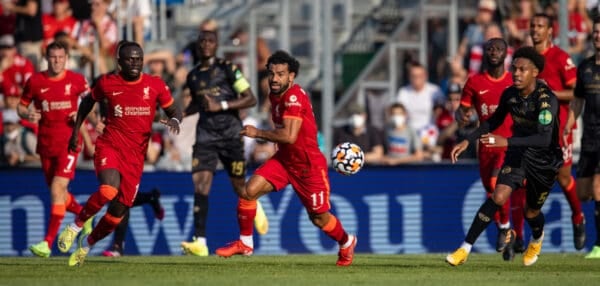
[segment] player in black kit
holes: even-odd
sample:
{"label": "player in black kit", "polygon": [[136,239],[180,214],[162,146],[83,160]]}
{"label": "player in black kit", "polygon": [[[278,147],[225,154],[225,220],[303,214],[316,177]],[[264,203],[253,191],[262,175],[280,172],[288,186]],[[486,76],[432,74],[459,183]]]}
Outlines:
{"label": "player in black kit", "polygon": [[228,61],[215,57],[218,45],[218,36],[216,31],[201,31],[197,41],[198,53],[201,57],[200,63],[193,68],[187,75],[186,87],[189,88],[192,99],[190,106],[201,114],[197,123],[196,140],[193,148],[192,177],[194,185],[194,207],[193,211],[195,232],[193,242],[182,242],[181,246],[184,253],[200,256],[207,256],[209,252],[206,243],[206,222],[208,210],[208,197],[217,163],[221,161],[229,176],[236,193],[241,193],[244,187],[246,171],[243,141],[239,134],[242,129],[242,123],[238,110],[254,106],[257,101],[247,81],[238,67]]}
{"label": "player in black kit", "polygon": [[[465,140],[456,145],[451,153],[452,161],[456,162],[458,157],[468,146],[470,141],[478,139],[484,144],[490,147],[507,147],[505,158],[493,195],[484,202],[478,211],[461,247],[446,257],[446,261],[451,265],[456,266],[465,262],[476,239],[491,222],[494,214],[510,197],[512,191],[523,186],[526,180],[526,202],[525,217],[532,231],[532,237],[523,257],[524,266],[529,266],[536,262],[541,249],[543,239],[544,215],[540,211],[555,181],[558,170],[563,163],[561,150],[559,144],[558,100],[549,87],[535,78],[544,69],[544,58],[531,47],[524,47],[517,50],[513,57],[512,68],[514,84],[503,92],[496,112]],[[513,135],[510,139],[489,133],[499,127],[508,113],[514,121],[512,128]]]}
{"label": "player in black kit", "polygon": [[577,173],[577,190],[579,197],[582,201],[588,201],[593,198],[595,205],[595,214],[596,240],[595,244],[590,253],[584,258],[600,258],[600,25],[600,18],[595,18],[593,25],[592,40],[595,50],[595,54],[581,62],[577,71],[577,83],[574,92],[574,99],[571,103],[570,107],[574,114],[567,123],[568,131],[573,125],[576,118],[580,116],[583,110],[583,132],[581,140],[581,152],[578,164]]}

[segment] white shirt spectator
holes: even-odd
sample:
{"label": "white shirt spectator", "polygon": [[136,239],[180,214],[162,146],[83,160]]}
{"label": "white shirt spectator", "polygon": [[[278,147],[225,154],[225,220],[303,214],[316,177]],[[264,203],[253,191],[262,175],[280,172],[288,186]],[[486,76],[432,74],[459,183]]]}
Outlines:
{"label": "white shirt spectator", "polygon": [[419,92],[410,85],[400,88],[396,97],[395,101],[403,104],[406,108],[408,115],[410,125],[412,129],[418,132],[432,122],[434,102],[443,98],[443,94],[441,90],[437,85],[427,82]]}
{"label": "white shirt spectator", "polygon": [[107,10],[116,12],[116,17],[119,17],[121,25],[126,25],[127,21],[130,21],[136,17],[140,17],[144,18],[143,25],[144,34],[148,33],[151,29],[151,17],[152,13],[151,4],[150,0],[114,0]]}

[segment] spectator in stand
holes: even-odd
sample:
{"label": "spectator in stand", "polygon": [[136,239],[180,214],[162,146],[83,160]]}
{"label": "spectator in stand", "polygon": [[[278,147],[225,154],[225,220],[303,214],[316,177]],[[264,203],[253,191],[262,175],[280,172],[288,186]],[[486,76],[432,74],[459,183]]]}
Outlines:
{"label": "spectator in stand", "polygon": [[[577,0],[569,0],[567,6],[569,14],[568,15],[568,34],[569,48],[565,50],[571,57],[571,58],[576,65],[585,57],[585,47],[586,41],[590,27],[587,18],[588,20],[587,12],[584,6],[581,10]],[[560,8],[558,2],[550,2],[544,8],[545,14],[551,17],[552,21],[552,33],[551,38],[554,45],[560,45],[559,38],[560,28],[558,18],[558,12]]]}
{"label": "spectator in stand", "polygon": [[420,139],[415,131],[407,124],[408,118],[406,108],[400,103],[393,103],[388,109],[387,115],[388,119],[388,126],[386,132],[386,144],[387,150],[385,155],[382,159],[382,164],[387,165],[396,165],[423,161],[424,156]]}
{"label": "spectator in stand", "polygon": [[0,139],[0,165],[16,166],[31,163],[39,163],[39,156],[35,153],[37,141],[36,136],[33,132],[19,124],[20,118],[15,110],[4,110],[2,113],[3,133]]}
{"label": "spectator in stand", "polygon": [[512,0],[512,8],[509,16],[504,21],[504,25],[507,29],[509,46],[514,48],[518,48],[524,45],[532,45],[529,33],[530,20],[539,9],[539,4],[537,0],[522,0],[518,1]]}
{"label": "spectator in stand", "polygon": [[[15,110],[17,105],[25,83],[28,78],[33,74],[34,68],[30,61],[18,54],[14,42],[14,38],[10,35],[6,35],[1,37],[0,38],[0,108],[7,108]],[[23,125],[32,129],[33,130],[37,130],[37,124],[27,124],[30,122],[24,122]],[[14,99],[8,97],[15,97]]]}
{"label": "spectator in stand", "polygon": [[409,85],[400,88],[394,102],[402,103],[406,108],[408,115],[410,126],[418,133],[432,123],[434,102],[443,99],[443,95],[440,88],[435,84],[428,82],[428,75],[424,66],[419,63],[414,63],[409,66]]}
{"label": "spectator in stand", "polygon": [[70,5],[72,13],[72,16],[79,21],[82,21],[90,18],[91,12],[91,7],[90,2],[92,1],[70,0]]}
{"label": "spectator in stand", "polygon": [[15,3],[8,1],[3,1],[2,4],[5,11],[16,14],[16,21],[15,38],[20,53],[29,59],[35,67],[38,67],[39,62],[41,59],[41,46],[43,37],[41,5],[41,0],[19,0]]}
{"label": "spectator in stand", "polygon": [[455,112],[459,109],[462,91],[461,85],[456,82],[451,82],[447,90],[448,99],[436,119],[436,125],[439,130],[439,135],[437,145],[442,159],[450,159],[450,152],[456,143],[457,133],[459,128],[458,124],[455,120]]}
{"label": "spectator in stand", "polygon": [[18,86],[17,94],[20,95],[23,87],[28,78],[32,75],[35,70],[34,65],[26,58],[18,53],[15,44],[14,38],[10,35],[6,35],[0,38],[0,85],[4,88],[14,85]]}
{"label": "spectator in stand", "polygon": [[[0,23],[2,23],[2,25],[0,25],[0,37],[1,37],[5,35],[14,35],[14,34],[16,27],[16,14],[13,12],[11,12],[5,8],[5,6],[6,5],[0,4]],[[16,0],[7,0],[3,2],[7,2],[16,3]]]}
{"label": "spectator in stand", "polygon": [[69,0],[53,0],[52,13],[50,14],[45,14],[42,16],[43,34],[43,40],[42,49],[44,50],[48,44],[54,41],[55,35],[59,32],[63,32],[72,37],[77,38],[76,32],[78,23],[76,19],[71,16],[71,12]]}
{"label": "spectator in stand", "polygon": [[587,37],[591,28],[591,27],[587,21],[589,20],[585,6],[579,5],[580,0],[568,0],[568,6],[569,16],[568,14],[569,26],[568,33],[569,47],[567,51],[575,63],[577,64],[586,57],[585,50]]}
{"label": "spectator in stand", "polygon": [[[268,99],[268,95],[270,91],[268,84],[268,74],[266,66],[267,60],[271,53],[268,43],[261,37],[257,35],[256,42],[256,71],[258,79],[259,89],[259,111],[267,117],[270,110],[270,102]],[[242,52],[238,52],[227,56],[226,57],[239,66],[240,66],[245,75],[255,71],[248,70],[249,62],[247,50],[245,48]],[[249,37],[248,30],[244,26],[233,33],[231,39],[234,46],[246,47],[248,45]]]}
{"label": "spectator in stand", "polygon": [[384,154],[383,132],[374,127],[369,125],[367,121],[367,114],[363,106],[354,103],[349,106],[348,111],[350,115],[348,125],[334,129],[333,142],[333,146],[344,142],[352,142],[361,147],[365,154],[365,164],[378,164],[381,160]]}
{"label": "spectator in stand", "polygon": [[[115,11],[115,18],[120,19],[121,39],[129,40],[136,42],[143,47],[145,42],[150,39],[151,27],[150,19],[152,14],[151,4],[151,0],[112,0],[110,11]],[[127,25],[131,24],[132,38],[128,39],[127,26]]]}
{"label": "spectator in stand", "polygon": [[[117,42],[118,42],[117,35],[118,37],[116,23],[113,19],[106,11],[111,0],[91,0],[91,18],[82,22],[80,31],[78,31],[78,43],[81,47],[85,47],[93,51],[94,42],[98,41],[100,51],[100,56],[95,59],[95,64],[97,64],[101,74],[107,73],[115,68],[115,61],[114,61]],[[99,75],[94,75],[95,77]]]}
{"label": "spectator in stand", "polygon": [[149,53],[144,56],[144,63],[147,68],[150,75],[157,76],[163,79],[172,92],[174,97],[178,97],[175,94],[176,91],[184,85],[184,81],[177,81],[175,75],[176,71],[176,67],[175,56],[168,50],[157,50]]}
{"label": "spectator in stand", "polygon": [[468,53],[474,45],[481,45],[484,41],[484,27],[494,22],[494,14],[496,11],[496,1],[492,0],[479,0],[478,12],[475,21],[475,22],[469,25],[464,32],[454,60],[457,64],[461,64],[462,66],[467,67],[469,63],[466,63]]}

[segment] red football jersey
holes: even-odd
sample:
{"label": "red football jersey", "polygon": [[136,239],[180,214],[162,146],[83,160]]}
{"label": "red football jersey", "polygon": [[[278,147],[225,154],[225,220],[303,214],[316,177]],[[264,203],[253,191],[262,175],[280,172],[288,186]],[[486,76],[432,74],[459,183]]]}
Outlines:
{"label": "red football jersey", "polygon": [[142,74],[138,80],[134,82],[125,81],[118,73],[111,73],[102,76],[97,82],[92,92],[93,98],[97,101],[107,101],[107,111],[106,126],[103,134],[98,137],[97,141],[137,153],[141,156],[145,156],[152,130],[152,124],[158,104],[163,109],[173,104],[174,100],[169,89],[161,79],[147,74]]}
{"label": "red football jersey", "polygon": [[4,70],[0,75],[0,82],[4,86],[10,86],[14,84],[20,87],[23,87],[29,78],[35,71],[33,64],[27,59],[19,55],[15,55],[13,65]]}
{"label": "red football jersey", "polygon": [[89,87],[85,78],[80,74],[67,70],[63,74],[53,78],[49,77],[47,71],[34,73],[26,84],[21,99],[21,104],[28,106],[33,103],[36,109],[40,111],[42,115],[39,125],[37,150],[39,154],[46,155],[57,155],[65,151],[74,125],[73,119],[70,115],[77,112],[79,96],[89,91]]}
{"label": "red football jersey", "polygon": [[49,43],[53,42],[55,34],[58,32],[64,32],[71,37],[75,39],[78,37],[75,33],[78,22],[74,17],[70,16],[63,19],[59,20],[52,14],[42,14],[43,38],[43,48],[45,48]]}
{"label": "red football jersey", "polygon": [[272,94],[270,95],[272,119],[277,129],[282,127],[284,118],[295,118],[300,119],[302,123],[295,143],[289,144],[278,143],[278,152],[273,156],[277,156],[281,161],[293,166],[303,166],[317,164],[327,164],[324,156],[320,151],[317,140],[317,135],[318,129],[311,104],[307,94],[299,85],[295,84],[280,96]]}
{"label": "red football jersey", "polygon": [[[513,84],[511,73],[506,72],[500,78],[496,79],[492,77],[486,72],[469,77],[463,89],[461,101],[461,105],[469,107],[474,107],[481,121],[488,120],[497,109],[502,93],[505,89]],[[508,138],[512,136],[511,125],[512,127],[512,118],[508,115],[503,124],[492,133]]]}
{"label": "red football jersey", "polygon": [[[568,86],[574,84],[576,80],[577,68],[567,53],[554,45],[542,52],[545,59],[545,65],[543,71],[538,76],[539,79],[543,79],[553,91],[561,91],[567,89]],[[567,120],[569,109],[569,101],[559,101],[559,122],[562,131]]]}

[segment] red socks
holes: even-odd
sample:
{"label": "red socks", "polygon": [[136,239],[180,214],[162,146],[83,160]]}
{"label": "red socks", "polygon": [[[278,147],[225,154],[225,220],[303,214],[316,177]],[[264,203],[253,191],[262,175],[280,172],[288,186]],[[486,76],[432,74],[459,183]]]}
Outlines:
{"label": "red socks", "polygon": [[238,222],[240,229],[240,235],[247,236],[251,236],[253,233],[253,227],[254,219],[256,215],[257,204],[256,200],[250,201],[239,198],[238,203],[237,209],[238,217]]}
{"label": "red socks", "polygon": [[98,241],[102,239],[114,231],[121,221],[123,217],[115,217],[108,213],[106,213],[99,222],[94,228],[92,232],[87,239],[89,245],[92,246]]}
{"label": "red socks", "polygon": [[81,227],[85,221],[97,213],[105,204],[113,199],[117,195],[118,191],[117,189],[109,185],[100,185],[98,191],[92,194],[87,201],[85,206],[76,218],[75,223],[77,226]]}
{"label": "red socks", "polygon": [[583,223],[584,217],[580,214],[582,213],[581,204],[577,195],[575,178],[571,177],[571,181],[567,187],[562,190],[570,206],[572,213],[572,224],[579,224]]}
{"label": "red socks", "polygon": [[66,208],[64,204],[52,204],[51,206],[50,217],[47,231],[46,235],[44,239],[47,243],[50,248],[52,248],[52,246],[66,212]]}
{"label": "red socks", "polygon": [[322,231],[324,232],[330,237],[341,245],[345,244],[348,240],[348,235],[345,231],[341,223],[332,213],[329,220],[326,225],[322,227]]}
{"label": "red socks", "polygon": [[80,213],[83,208],[76,200],[72,193],[68,192],[67,191],[67,196],[65,204],[66,207],[66,211],[76,214],[76,215]]}

